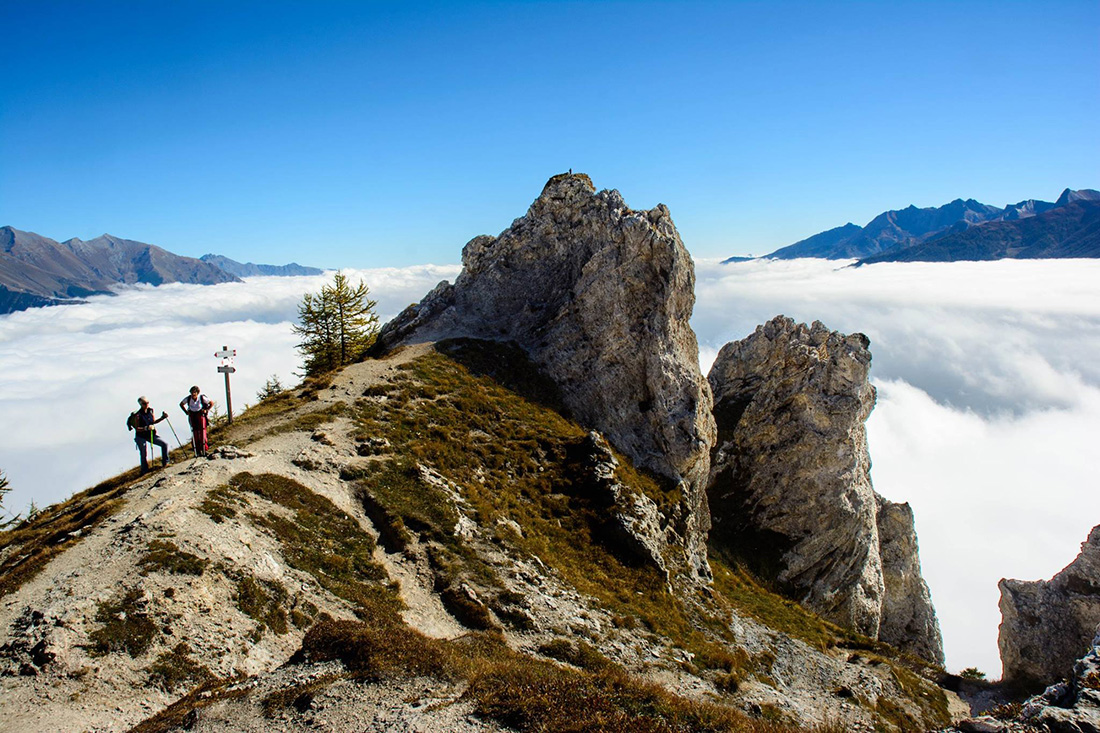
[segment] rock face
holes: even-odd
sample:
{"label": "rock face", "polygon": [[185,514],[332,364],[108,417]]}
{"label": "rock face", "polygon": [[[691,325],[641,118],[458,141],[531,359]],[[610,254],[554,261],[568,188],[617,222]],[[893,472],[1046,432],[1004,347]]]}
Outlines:
{"label": "rock face", "polygon": [[714,394],[718,435],[708,492],[713,522],[713,545],[755,566],[758,572],[776,579],[805,605],[833,621],[936,662],[943,661],[942,641],[927,587],[921,576],[912,513],[908,505],[888,502],[873,491],[869,474],[870,464],[864,423],[875,403],[875,391],[867,379],[871,356],[864,334],[843,335],[815,322],[811,328],[779,315],[742,341],[729,343],[720,352],[708,377]]}
{"label": "rock face", "polygon": [[383,349],[405,342],[463,336],[516,342],[561,389],[563,401],[578,421],[599,431],[638,465],[680,484],[683,499],[674,516],[664,518],[666,543],[679,548],[693,575],[707,578],[706,535],[709,525],[705,489],[715,432],[709,387],[699,371],[697,342],[689,322],[694,303],[694,267],[664,204],[645,212],[630,209],[616,190],[597,192],[588,176],[567,174],[552,177],[527,213],[498,236],[477,236],[463,248],[463,270],[453,285],[443,283],[384,327],[378,339]]}
{"label": "rock face", "polygon": [[999,644],[1005,679],[1027,686],[1040,687],[1063,678],[1069,674],[1081,649],[1086,648],[1100,620],[1100,525],[1092,529],[1077,558],[1049,581],[1024,581],[1005,579],[1000,581],[1002,621],[999,632]]}

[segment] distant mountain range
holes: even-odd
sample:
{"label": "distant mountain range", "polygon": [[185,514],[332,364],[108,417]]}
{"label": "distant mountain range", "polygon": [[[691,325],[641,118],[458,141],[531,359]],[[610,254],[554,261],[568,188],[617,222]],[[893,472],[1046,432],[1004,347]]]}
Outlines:
{"label": "distant mountain range", "polygon": [[200,260],[214,265],[227,272],[239,278],[257,276],[309,276],[321,274],[325,271],[319,268],[303,266],[296,263],[292,263],[285,265],[272,265],[248,263],[241,263],[221,255],[211,254],[204,254]]}
{"label": "distant mountain range", "polygon": [[[318,274],[323,271],[294,264],[280,267],[239,263],[216,255],[206,255],[203,260],[176,255],[158,246],[105,234],[92,240],[85,241],[75,238],[60,242],[38,234],[0,226],[0,315],[29,308],[77,301],[87,296],[112,293],[112,288],[121,284],[145,283],[155,285],[176,282],[204,285],[239,281],[239,277],[254,274]],[[243,275],[236,274],[232,268],[243,268]]]}
{"label": "distant mountain range", "polygon": [[1029,258],[1100,257],[1100,192],[1089,189],[1075,191],[1067,188],[1054,203],[1031,199],[999,208],[970,199],[957,199],[941,207],[918,208],[914,206],[882,213],[863,227],[850,223],[815,235],[770,253],[765,258],[787,259],[810,257],[833,259],[858,259],[860,264],[890,261],[942,261]]}

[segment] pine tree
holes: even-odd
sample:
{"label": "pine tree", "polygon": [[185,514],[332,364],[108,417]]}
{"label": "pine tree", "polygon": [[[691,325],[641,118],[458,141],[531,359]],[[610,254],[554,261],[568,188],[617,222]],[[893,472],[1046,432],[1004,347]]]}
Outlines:
{"label": "pine tree", "polygon": [[256,396],[258,401],[262,401],[269,398],[280,394],[284,392],[286,388],[282,384],[277,374],[272,374],[260,390],[258,391]]}
{"label": "pine tree", "polygon": [[303,340],[298,346],[304,358],[305,375],[318,374],[355,361],[373,344],[378,331],[378,320],[375,310],[376,302],[369,298],[369,289],[365,282],[353,287],[342,273],[336,273],[332,285],[323,285],[319,293],[305,295],[299,307],[299,324],[293,328]]}
{"label": "pine tree", "polygon": [[7,478],[1,470],[0,472],[0,513],[4,514],[5,518],[0,521],[0,529],[5,529],[16,524],[23,519],[19,514],[13,515],[3,506],[3,496],[12,490]]}

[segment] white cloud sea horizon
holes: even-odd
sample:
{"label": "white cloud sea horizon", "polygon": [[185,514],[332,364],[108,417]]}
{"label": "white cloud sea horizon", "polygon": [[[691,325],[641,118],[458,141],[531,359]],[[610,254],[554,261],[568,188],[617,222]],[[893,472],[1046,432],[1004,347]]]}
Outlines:
{"label": "white cloud sea horizon", "polygon": [[[698,260],[694,325],[705,372],[724,343],[745,337],[759,324],[781,313],[801,321],[820,320],[835,330],[864,332],[871,339],[872,375],[880,399],[867,424],[875,488],[890,500],[910,502],[915,512],[923,566],[943,628],[949,669],[976,666],[996,678],[1000,669],[996,645],[999,578],[1046,579],[1074,559],[1090,528],[1100,522],[1100,498],[1089,448],[1100,427],[1100,260],[1003,261],[979,263],[890,263],[858,268],[823,260],[755,261],[728,265]],[[211,286],[171,285],[133,288],[76,305],[31,310],[0,317],[0,411],[10,429],[0,448],[0,464],[14,487],[5,505],[22,511],[32,499],[40,506],[60,500],[136,463],[136,452],[123,424],[139,393],[147,394],[156,410],[167,410],[180,437],[186,440],[177,403],[194,382],[216,400],[225,401],[214,351],[224,344],[238,350],[233,386],[235,412],[251,401],[271,373],[292,384],[299,363],[291,327],[301,295],[318,289],[328,276],[288,278],[249,278],[245,282]],[[459,271],[458,265],[344,271],[369,283],[383,322]]]}

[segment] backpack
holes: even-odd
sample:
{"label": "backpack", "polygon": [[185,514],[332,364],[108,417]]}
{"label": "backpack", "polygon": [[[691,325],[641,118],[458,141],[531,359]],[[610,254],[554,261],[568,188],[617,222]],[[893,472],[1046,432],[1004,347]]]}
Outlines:
{"label": "backpack", "polygon": [[128,431],[134,431],[141,426],[138,424],[139,411],[135,411],[130,414],[126,420],[126,424]]}

